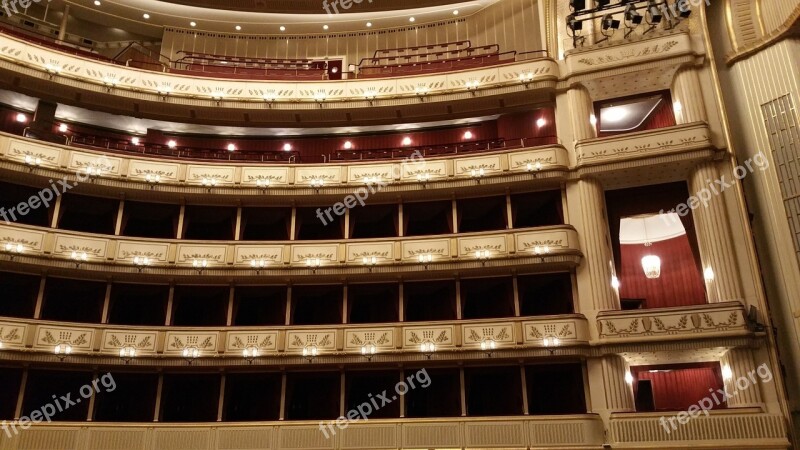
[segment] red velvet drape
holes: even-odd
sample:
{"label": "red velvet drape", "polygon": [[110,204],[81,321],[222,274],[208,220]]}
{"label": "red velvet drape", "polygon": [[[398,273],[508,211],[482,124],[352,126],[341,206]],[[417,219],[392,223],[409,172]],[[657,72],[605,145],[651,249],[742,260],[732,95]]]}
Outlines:
{"label": "red velvet drape", "polygon": [[[670,410],[675,411],[685,410],[690,406],[711,395],[710,388],[715,393],[724,387],[718,365],[708,364],[697,367],[677,368],[670,370],[666,367],[667,371],[650,372],[651,367],[630,368],[636,382],[634,386],[634,392],[636,392],[639,380],[651,380],[656,411]],[[726,408],[725,403],[717,406],[715,401],[714,408]],[[722,401],[722,396],[717,393],[717,397]]]}
{"label": "red velvet drape", "polygon": [[[683,235],[672,239],[656,242],[649,247],[642,244],[621,244],[620,291],[620,299],[644,299],[644,308],[657,308],[706,304],[705,286],[700,271],[695,262],[687,236]],[[649,254],[655,255],[661,258],[661,274],[659,278],[651,279],[646,278],[641,263],[641,258]]]}

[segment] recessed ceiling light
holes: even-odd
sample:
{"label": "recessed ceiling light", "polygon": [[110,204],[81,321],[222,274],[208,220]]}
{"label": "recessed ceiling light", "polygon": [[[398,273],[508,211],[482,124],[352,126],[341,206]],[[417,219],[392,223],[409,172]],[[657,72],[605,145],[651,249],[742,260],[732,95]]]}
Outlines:
{"label": "recessed ceiling light", "polygon": [[409,20],[411,22],[415,22],[415,17],[410,17]]}
{"label": "recessed ceiling light", "polygon": [[193,21],[191,23],[190,21],[190,26],[192,27],[196,27],[197,23]]}
{"label": "recessed ceiling light", "polygon": [[280,26],[280,31],[285,31],[286,29],[286,27],[284,26]]}
{"label": "recessed ceiling light", "polygon": [[329,26],[328,25],[324,25],[323,28],[324,30],[328,30],[329,28]]}
{"label": "recessed ceiling light", "polygon": [[459,10],[454,10],[453,13],[453,15],[457,15],[459,14]]}
{"label": "recessed ceiling light", "polygon": [[95,0],[94,3],[94,5],[99,6],[101,5],[101,2],[99,0]]}
{"label": "recessed ceiling light", "polygon": [[238,31],[239,31],[243,28],[239,25],[236,25],[235,29]]}
{"label": "recessed ceiling light", "polygon": [[372,27],[372,23],[371,22],[367,22],[366,25],[368,27]]}
{"label": "recessed ceiling light", "polygon": [[150,15],[146,13],[144,15],[143,13],[143,18],[146,19],[150,19]]}

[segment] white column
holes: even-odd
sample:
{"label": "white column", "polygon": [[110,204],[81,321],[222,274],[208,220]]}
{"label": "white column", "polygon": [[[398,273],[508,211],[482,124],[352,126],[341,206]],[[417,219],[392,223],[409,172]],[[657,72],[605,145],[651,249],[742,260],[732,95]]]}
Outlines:
{"label": "white column", "polygon": [[720,175],[715,162],[707,161],[697,165],[691,173],[689,182],[691,194],[695,196],[700,196],[702,192],[712,191],[707,194],[710,199],[705,205],[701,204],[692,212],[697,231],[699,248],[704,271],[710,267],[714,274],[713,280],[707,283],[709,302],[712,303],[743,299],[742,289],[736,262],[736,256],[731,239],[732,233],[728,219],[724,199],[721,193],[715,191],[718,185],[713,181],[719,179]]}
{"label": "white column", "polygon": [[611,414],[617,412],[634,412],[635,408],[632,386],[625,380],[629,370],[627,362],[619,355],[614,354],[596,358],[587,359],[587,364],[591,405],[590,412],[598,414],[607,422]]}
{"label": "white column", "polygon": [[[599,180],[587,178],[578,181],[567,186],[568,203],[571,210],[571,223],[577,230],[583,258],[576,270],[578,294],[579,313],[584,314],[593,324],[599,311],[620,309],[618,294],[611,286],[613,259],[611,244],[606,217],[604,190]],[[590,327],[593,339],[598,339],[598,330],[594,327]]]}
{"label": "white column", "polygon": [[65,40],[67,24],[69,15],[70,5],[65,2],[63,16],[60,25],[58,36],[58,41],[63,41]]}
{"label": "white column", "polygon": [[693,67],[686,67],[678,70],[675,76],[671,93],[674,102],[680,103],[680,111],[675,111],[676,124],[684,124],[696,122],[707,122],[707,114],[704,103],[702,90],[697,72]]}
{"label": "white column", "polygon": [[590,121],[591,115],[595,113],[593,103],[588,91],[583,86],[578,86],[568,90],[568,99],[571,112],[573,134],[575,142],[596,137],[596,128]]}

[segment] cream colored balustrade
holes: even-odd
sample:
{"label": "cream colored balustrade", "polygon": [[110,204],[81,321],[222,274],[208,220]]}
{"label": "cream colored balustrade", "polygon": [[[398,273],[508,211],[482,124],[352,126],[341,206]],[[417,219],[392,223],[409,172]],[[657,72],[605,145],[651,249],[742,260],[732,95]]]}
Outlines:
{"label": "cream colored balustrade", "polygon": [[610,422],[610,441],[621,448],[660,444],[660,448],[684,448],[691,443],[696,447],[701,446],[711,448],[789,448],[783,416],[762,413],[756,408],[737,408],[735,409],[710,411],[708,416],[702,413],[698,417],[692,418],[686,424],[676,424],[676,429],[670,428],[670,432],[666,432],[661,420],[662,416],[670,417],[679,413],[612,414]]}
{"label": "cream colored balustrade", "polygon": [[[130,187],[146,190],[157,189],[161,186],[178,186],[218,189],[237,187],[243,188],[238,195],[261,195],[265,189],[297,188],[321,190],[338,187],[346,187],[351,190],[364,186],[366,178],[389,184],[416,185],[451,180],[475,179],[477,172],[486,177],[503,175],[528,174],[533,177],[552,171],[564,171],[569,165],[568,153],[561,145],[552,145],[469,155],[407,160],[382,161],[371,163],[341,163],[321,165],[298,165],[231,163],[196,163],[82,149],[41,142],[0,133],[0,161],[7,160],[26,166],[28,170],[51,169],[70,174],[73,179],[77,175],[86,176],[88,166],[97,169],[96,180],[130,180]],[[37,162],[36,166],[29,164],[32,160]]]}
{"label": "cream colored balustrade", "polygon": [[710,337],[744,335],[750,334],[746,320],[745,306],[740,301],[702,305],[654,309],[644,309],[625,311],[603,311],[598,314],[597,324],[600,341],[661,341],[669,337],[695,337],[705,338]]}
{"label": "cream colored balustrade", "polygon": [[[6,318],[0,319],[0,333],[3,344],[2,351],[32,351],[52,354],[56,345],[70,345],[72,355],[119,356],[121,348],[130,347],[135,350],[134,358],[151,358],[158,357],[181,358],[185,348],[198,349],[198,358],[219,357],[241,359],[246,348],[255,348],[259,358],[264,358],[267,363],[279,364],[270,358],[280,355],[300,357],[304,349],[312,345],[316,347],[319,357],[334,355],[348,355],[359,357],[364,346],[375,345],[375,355],[419,354],[422,342],[433,342],[432,353],[459,351],[483,351],[481,343],[489,339],[495,342],[494,351],[525,349],[561,348],[568,349],[587,345],[589,337],[588,322],[582,315],[572,315],[442,322],[350,325],[244,327],[203,327],[190,329],[183,327],[141,327],[106,325],[73,324]],[[550,336],[559,336],[558,342],[545,340]]]}
{"label": "cream colored balustrade", "polygon": [[[266,243],[212,242],[112,237],[15,224],[0,224],[0,244],[11,243],[15,252],[7,257],[47,257],[82,265],[115,265],[144,271],[149,268],[166,269],[194,269],[202,271],[218,269],[237,269],[243,276],[263,270],[284,269],[308,270],[310,266],[309,261],[314,261],[314,269],[329,267],[364,267],[364,258],[375,259],[375,267],[419,264],[422,257],[426,257],[426,266],[446,262],[475,262],[480,249],[489,260],[517,257],[540,258],[542,263],[553,257],[581,257],[576,231],[568,225],[500,232],[473,233],[446,236],[344,241],[346,242],[301,241]],[[86,253],[86,257],[76,259],[74,255]],[[145,257],[148,265],[138,265]]]}
{"label": "cream colored balustrade", "polygon": [[603,442],[603,423],[595,414],[578,415],[514,417],[503,418],[399,419],[376,419],[351,423],[344,429],[335,428],[336,434],[327,439],[320,430],[318,422],[263,422],[228,424],[117,424],[111,425],[81,422],[67,423],[35,424],[14,438],[0,440],[0,449],[50,448],[52,442],[58,442],[61,450],[121,448],[143,450],[175,450],[191,448],[215,450],[232,449],[260,449],[267,450],[308,448],[339,450],[419,449],[486,448],[600,448]]}
{"label": "cream colored balustrade", "polygon": [[[448,73],[440,73],[385,79],[363,79],[336,81],[311,81],[297,82],[275,81],[248,81],[219,78],[212,78],[148,71],[80,57],[37,45],[12,36],[0,34],[0,58],[6,62],[3,66],[7,69],[25,73],[32,69],[57,82],[74,85],[76,81],[95,91],[127,96],[145,94],[157,99],[161,97],[180,102],[191,102],[195,100],[206,100],[209,106],[218,104],[222,108],[234,101],[236,107],[243,107],[263,109],[265,103],[304,102],[313,108],[320,101],[333,105],[346,101],[360,101],[402,98],[417,103],[420,83],[425,83],[424,96],[432,96],[456,92],[468,93],[468,82],[478,81],[478,89],[514,85],[533,84],[556,80],[559,75],[558,63],[548,59],[524,61],[495,66]],[[352,104],[343,104],[350,109]],[[299,107],[296,103],[291,108]]]}
{"label": "cream colored balustrade", "polygon": [[[711,132],[707,124],[703,122],[694,122],[689,124],[651,130],[623,134],[607,137],[586,139],[576,143],[576,156],[579,167],[596,165],[673,155],[690,156],[695,152],[713,153],[714,149],[711,140]],[[664,164],[659,161],[652,161],[651,164]]]}

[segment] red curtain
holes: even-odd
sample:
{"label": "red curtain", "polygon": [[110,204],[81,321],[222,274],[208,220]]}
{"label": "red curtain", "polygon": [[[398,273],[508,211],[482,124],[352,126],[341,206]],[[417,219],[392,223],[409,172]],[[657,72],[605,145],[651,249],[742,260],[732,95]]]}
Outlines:
{"label": "red curtain", "polygon": [[[687,236],[683,235],[672,239],[653,243],[650,247],[640,244],[624,244],[620,246],[620,298],[625,299],[644,299],[644,308],[657,308],[706,304],[705,285],[695,261]],[[649,254],[656,255],[661,259],[661,274],[659,278],[649,279],[645,276],[641,263],[642,257]]]}
{"label": "red curtain", "polygon": [[[636,381],[633,389],[636,393],[639,380],[651,380],[656,411],[681,411],[707,397],[712,398],[710,389],[717,394],[717,398],[722,402],[722,396],[716,391],[723,388],[723,383],[718,365],[713,363],[692,367],[678,368],[667,366],[662,368],[654,367],[633,367],[631,371]],[[717,406],[715,401],[714,408],[726,408],[724,403]],[[658,369],[667,371],[649,372]]]}

